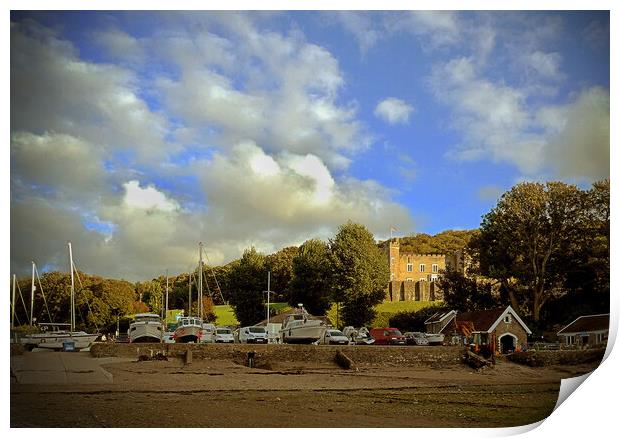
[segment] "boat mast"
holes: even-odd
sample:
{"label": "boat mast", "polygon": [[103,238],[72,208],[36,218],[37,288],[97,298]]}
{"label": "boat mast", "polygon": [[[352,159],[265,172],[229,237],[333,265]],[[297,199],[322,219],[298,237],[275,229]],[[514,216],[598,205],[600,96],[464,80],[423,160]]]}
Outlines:
{"label": "boat mast", "polygon": [[16,276],[17,275],[13,274],[12,291],[12,311],[11,324],[11,328],[14,328],[15,310],[16,290]]}
{"label": "boat mast", "polygon": [[35,264],[33,260],[32,263],[32,268],[31,287],[31,291],[30,322],[31,327],[33,324],[33,316],[34,300],[34,296],[36,288],[34,281],[35,273]]}
{"label": "boat mast", "polygon": [[189,273],[188,288],[189,292],[188,293],[189,297],[188,304],[188,317],[191,317],[191,303],[192,299],[191,292],[191,283],[192,279],[191,272]]}
{"label": "boat mast", "polygon": [[269,325],[270,307],[270,271],[268,271],[268,279],[267,298],[267,325]]}
{"label": "boat mast", "polygon": [[198,283],[199,291],[199,316],[202,320],[203,316],[203,308],[202,285],[202,274],[203,270],[202,249],[202,242],[199,242],[199,279]]}
{"label": "boat mast", "polygon": [[75,307],[74,309],[75,304],[74,281],[74,268],[72,256],[72,249],[71,242],[68,242],[71,279],[71,311],[70,313],[71,333],[73,333],[75,329]]}
{"label": "boat mast", "polygon": [[168,302],[169,294],[169,287],[168,274],[168,270],[166,270],[166,291],[165,304],[164,321],[165,324],[167,317],[168,306],[169,300]]}

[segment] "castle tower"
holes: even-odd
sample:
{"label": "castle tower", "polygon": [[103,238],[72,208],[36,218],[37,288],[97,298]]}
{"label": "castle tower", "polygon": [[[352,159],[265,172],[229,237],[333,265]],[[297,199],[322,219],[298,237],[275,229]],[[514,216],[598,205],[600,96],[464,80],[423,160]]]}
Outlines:
{"label": "castle tower", "polygon": [[400,255],[399,238],[394,238],[389,241],[388,257],[388,261],[390,270],[390,281],[394,280],[398,280],[400,277],[400,265],[399,261]]}

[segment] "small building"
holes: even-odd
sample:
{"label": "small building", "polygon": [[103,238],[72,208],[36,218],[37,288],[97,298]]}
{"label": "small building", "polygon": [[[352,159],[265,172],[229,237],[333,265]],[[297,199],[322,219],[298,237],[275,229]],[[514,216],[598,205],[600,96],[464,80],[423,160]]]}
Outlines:
{"label": "small building", "polygon": [[477,333],[485,333],[495,335],[497,342],[497,350],[502,353],[507,353],[527,348],[527,336],[531,334],[531,331],[510,305],[505,308],[501,308],[461,313],[453,311],[432,315],[425,323],[428,333],[443,333],[447,342],[455,344],[468,344]]}
{"label": "small building", "polygon": [[579,317],[558,332],[557,335],[561,339],[562,346],[582,348],[586,348],[606,345],[609,332],[609,313],[605,314],[587,315]]}

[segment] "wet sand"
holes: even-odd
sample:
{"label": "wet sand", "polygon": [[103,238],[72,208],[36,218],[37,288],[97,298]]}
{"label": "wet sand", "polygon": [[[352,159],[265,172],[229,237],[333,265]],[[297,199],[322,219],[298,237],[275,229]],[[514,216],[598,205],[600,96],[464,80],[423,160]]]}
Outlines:
{"label": "wet sand", "polygon": [[11,382],[11,427],[501,427],[523,425],[539,421],[549,415],[556,403],[561,379],[589,372],[593,365],[532,368],[501,360],[494,368],[477,372],[465,366],[456,365],[445,369],[425,367],[366,366],[344,371],[335,365],[286,362],[271,363],[268,369],[251,368],[228,360],[197,360],[187,365],[180,359],[141,362],[127,358],[99,358],[94,360],[113,377],[113,383],[68,385],[30,385]]}

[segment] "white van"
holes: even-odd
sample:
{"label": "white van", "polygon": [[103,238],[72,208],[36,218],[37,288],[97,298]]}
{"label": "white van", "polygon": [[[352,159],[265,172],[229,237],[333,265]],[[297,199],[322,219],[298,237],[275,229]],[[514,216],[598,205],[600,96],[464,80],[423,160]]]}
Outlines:
{"label": "white van", "polygon": [[240,343],[267,343],[267,332],[265,327],[259,326],[251,326],[247,327],[239,328],[239,334],[238,339]]}
{"label": "white van", "polygon": [[227,327],[217,327],[215,331],[215,343],[234,343],[234,338],[233,333],[231,329]]}
{"label": "white van", "polygon": [[216,326],[213,324],[207,323],[203,323],[202,326],[202,337],[200,341],[202,343],[214,343],[215,341],[215,336]]}

